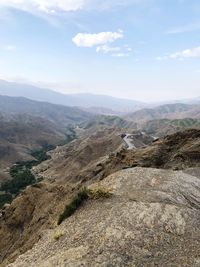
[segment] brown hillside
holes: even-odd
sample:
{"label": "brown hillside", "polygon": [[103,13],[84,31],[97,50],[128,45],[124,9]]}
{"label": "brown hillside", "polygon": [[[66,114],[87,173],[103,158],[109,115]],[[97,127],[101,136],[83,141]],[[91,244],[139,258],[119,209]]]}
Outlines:
{"label": "brown hillside", "polygon": [[[77,151],[74,155],[74,142],[67,146],[55,150],[52,160],[48,161],[37,168],[38,174],[43,174],[47,178],[44,182],[37,185],[29,187],[13,201],[11,205],[4,210],[0,219],[0,266],[6,266],[8,262],[13,261],[21,254],[25,252],[33,246],[40,238],[46,229],[55,229],[59,215],[68,201],[82,186],[91,185],[96,182],[103,179],[119,170],[138,166],[145,167],[151,167],[169,169],[184,169],[188,172],[187,168],[196,167],[200,167],[200,130],[189,130],[172,135],[160,140],[149,146],[133,151],[127,151],[123,149],[116,152],[111,153],[109,157],[104,155],[121,146],[121,140],[110,131],[102,133],[97,136],[93,135],[82,143],[77,143]],[[176,241],[177,246],[187,243],[192,232],[190,230],[195,224],[196,216],[193,221],[187,221],[187,237],[183,232],[183,238]],[[189,197],[187,189],[184,194],[187,201],[186,206],[190,209],[189,205],[198,205],[198,200],[192,199],[192,192]],[[169,250],[167,257],[172,253],[171,246],[166,247],[164,244],[158,242],[154,245]],[[173,236],[167,234],[162,241],[169,240],[169,244],[173,243]],[[43,265],[39,260],[35,266],[51,266],[49,262]],[[138,229],[141,241],[145,238],[141,229]],[[143,202],[138,195],[136,201],[140,201],[141,212],[142,212]],[[162,212],[163,206],[161,205],[157,216],[164,216]],[[97,204],[91,211],[98,210],[101,205]],[[193,175],[198,175],[198,168],[193,169]],[[152,247],[151,253],[156,253],[160,251]],[[19,262],[17,266],[26,266],[23,261]],[[167,177],[168,171],[163,171],[164,177]],[[198,245],[196,242],[194,248],[196,254]],[[166,227],[173,227],[168,223],[166,218]],[[87,207],[86,214],[90,211],[90,206]],[[175,206],[173,216],[175,216],[177,210]],[[192,245],[187,252],[189,254],[192,250]],[[146,179],[143,173],[140,179]],[[77,223],[83,223],[78,217]],[[151,199],[146,199],[147,206]],[[184,262],[185,257],[182,257],[180,262]],[[174,182],[177,176],[172,175]],[[184,211],[187,217],[189,211]],[[69,170],[73,168],[74,174]],[[69,222],[75,218],[73,215]],[[192,234],[197,234],[196,229]],[[41,256],[45,255],[41,250]],[[165,223],[161,222],[163,228]],[[147,169],[146,173],[151,173]],[[128,205],[125,200],[124,205]],[[85,228],[84,223],[81,227]],[[133,210],[133,215],[135,210],[136,206]],[[188,179],[192,179],[190,175]],[[72,228],[76,226],[72,224]],[[148,218],[148,211],[146,215]],[[45,244],[44,251],[46,250]]]}

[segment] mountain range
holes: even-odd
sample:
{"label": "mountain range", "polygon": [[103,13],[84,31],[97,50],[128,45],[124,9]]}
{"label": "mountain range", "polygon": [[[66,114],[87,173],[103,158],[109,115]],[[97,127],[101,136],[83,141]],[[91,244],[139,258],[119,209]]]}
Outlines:
{"label": "mountain range", "polygon": [[200,104],[200,97],[195,98],[191,99],[187,99],[161,102],[156,102],[146,103],[139,101],[121,98],[118,98],[106,95],[100,95],[88,93],[70,94],[65,94],[49,89],[22,83],[9,82],[4,80],[0,80],[0,95],[5,95],[15,97],[25,97],[37,101],[48,102],[54,104],[58,104],[67,106],[72,107],[80,107],[89,112],[98,114],[113,115],[119,115],[122,113],[127,113],[132,111],[136,111],[143,108],[150,108],[167,104],[183,103],[186,104]]}
{"label": "mountain range", "polygon": [[[199,209],[200,197],[199,193],[200,161],[200,106],[196,104],[170,104],[143,109],[120,116],[97,115],[92,112],[87,112],[90,108],[73,107],[34,100],[22,97],[0,96],[0,266],[4,267],[95,266],[134,266],[174,266],[181,267],[198,266],[200,217]],[[127,140],[133,144],[133,148],[127,147]],[[166,137],[166,133],[173,134]]]}
{"label": "mountain range", "polygon": [[62,127],[68,126],[69,124],[80,123],[89,119],[93,117],[92,114],[75,107],[69,107],[61,105],[58,105],[40,101],[36,101],[32,100],[22,97],[18,97],[0,96],[0,112],[7,114],[27,114],[32,116],[36,116],[44,118]]}
{"label": "mountain range", "polygon": [[178,119],[189,118],[200,119],[200,105],[195,105],[180,103],[177,103],[173,104],[167,104],[152,108],[149,108],[141,109],[135,112],[126,114],[124,118],[130,121],[141,123],[152,120],[157,119]]}
{"label": "mountain range", "polygon": [[93,118],[93,115],[74,107],[69,107],[31,100],[26,98],[18,97],[0,96],[0,181],[2,181],[5,175],[4,169],[14,163],[18,161],[32,160],[33,158],[31,155],[33,151],[44,149],[50,146],[55,146],[63,143],[75,135],[73,128],[76,124],[84,123]]}
{"label": "mountain range", "polygon": [[112,114],[116,114],[116,111],[121,112],[126,112],[138,109],[145,106],[145,104],[141,102],[127,99],[122,99],[109,96],[105,95],[97,95],[85,93],[81,94],[62,94],[52,90],[48,89],[40,88],[32,85],[24,84],[9,82],[1,80],[0,83],[0,95],[4,95],[18,97],[25,97],[33,100],[46,102],[68,106],[87,108],[93,112],[99,113],[99,109],[103,109],[105,113]]}
{"label": "mountain range", "polygon": [[[161,136],[191,127],[196,128],[200,128],[200,109],[199,105],[176,104],[165,105],[149,109],[142,109],[126,115],[122,117],[101,115],[96,115],[76,107],[71,107],[39,101],[36,101],[21,97],[0,96],[0,166],[4,169],[17,161],[32,159],[31,153],[36,150],[39,150],[51,145],[55,146],[64,142],[72,137],[78,136],[79,137],[84,136],[86,137],[98,131],[106,131],[106,129],[118,129],[119,132],[131,131],[135,129],[144,131],[155,136]],[[5,174],[1,169],[1,180],[4,178]]]}

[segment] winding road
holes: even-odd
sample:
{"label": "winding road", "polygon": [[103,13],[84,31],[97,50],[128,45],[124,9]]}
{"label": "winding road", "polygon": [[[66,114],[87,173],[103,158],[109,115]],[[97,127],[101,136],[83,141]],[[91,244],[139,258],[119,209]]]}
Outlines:
{"label": "winding road", "polygon": [[136,147],[131,141],[130,136],[132,136],[132,134],[126,134],[124,138],[123,139],[126,144],[128,147],[127,149],[130,150],[132,149],[136,149]]}
{"label": "winding road", "polygon": [[[140,147],[145,143],[143,139],[143,137],[147,137],[153,139],[149,141],[149,144],[153,141],[157,140],[158,138],[154,136],[148,135],[147,136],[145,132],[140,132],[140,134],[138,138],[138,134],[133,134],[135,133],[129,134],[130,133],[123,134],[123,137],[122,138],[125,143],[127,147],[127,151],[128,150],[136,149]],[[142,135],[142,139],[141,137]]]}

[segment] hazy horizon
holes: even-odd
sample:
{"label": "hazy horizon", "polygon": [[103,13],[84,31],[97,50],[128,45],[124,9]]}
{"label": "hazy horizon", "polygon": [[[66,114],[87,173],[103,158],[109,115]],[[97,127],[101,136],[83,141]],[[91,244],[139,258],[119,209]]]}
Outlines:
{"label": "hazy horizon", "polygon": [[115,98],[129,100],[134,100],[145,104],[154,104],[158,103],[158,104],[174,102],[178,102],[196,99],[198,98],[199,99],[200,98],[200,94],[192,97],[191,96],[187,98],[188,97],[166,99],[162,99],[155,101],[157,100],[147,99],[146,101],[141,99],[137,99],[136,97],[130,98],[122,96],[118,96],[110,94],[93,92],[88,91],[90,92],[85,91],[75,92],[71,91],[67,92],[64,90],[59,90],[58,88],[54,87],[54,84],[51,85],[49,84],[37,82],[36,83],[32,82],[25,81],[19,80],[12,80],[14,79],[8,80],[0,78],[0,81],[5,81],[11,83],[15,83],[25,85],[30,85],[38,88],[42,90],[48,90],[56,92],[61,94],[68,95],[85,95],[89,94],[90,95],[114,97]]}
{"label": "hazy horizon", "polygon": [[144,102],[161,102],[200,97],[200,38],[199,34],[200,28],[200,2],[196,0],[175,0],[171,1],[157,0],[107,0],[103,1],[95,0],[60,0],[54,1],[24,0],[20,1],[8,0],[0,0],[0,75],[1,79],[31,84],[68,94],[85,93],[101,94],[121,98],[138,100]]}

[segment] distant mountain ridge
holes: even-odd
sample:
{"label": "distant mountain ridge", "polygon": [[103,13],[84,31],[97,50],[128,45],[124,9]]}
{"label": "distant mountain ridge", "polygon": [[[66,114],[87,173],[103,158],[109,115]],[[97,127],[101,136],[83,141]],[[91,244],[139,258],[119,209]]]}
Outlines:
{"label": "distant mountain ridge", "polygon": [[32,116],[42,117],[60,126],[64,127],[70,124],[75,124],[84,122],[93,117],[93,115],[80,109],[73,107],[68,107],[60,105],[57,105],[45,102],[41,102],[32,100],[22,97],[18,97],[0,96],[0,113],[10,114],[28,114]]}
{"label": "distant mountain ridge", "polygon": [[187,118],[200,119],[200,105],[193,105],[178,103],[174,104],[168,104],[160,106],[154,108],[150,108],[142,109],[132,113],[127,114],[124,118],[130,121],[141,123],[148,121],[162,119],[180,119]]}
{"label": "distant mountain ridge", "polygon": [[[4,114],[0,114],[0,168],[1,170],[15,162],[20,161],[27,160],[31,160],[33,157],[30,155],[31,151],[39,150],[51,145],[56,145],[63,142],[66,138],[67,132],[58,127],[53,123],[47,120],[40,117],[36,117],[29,115],[25,114],[17,115],[12,115],[8,116]],[[0,181],[1,183],[1,176]]]}
{"label": "distant mountain ridge", "polygon": [[4,81],[0,79],[0,94],[15,97],[25,97],[37,101],[41,101],[73,107],[93,108],[93,112],[96,106],[97,110],[101,108],[109,109],[109,114],[111,110],[116,111],[127,112],[131,111],[136,110],[145,106],[145,104],[141,102],[127,99],[122,99],[109,96],[105,95],[98,95],[86,93],[78,94],[63,94],[49,89],[45,89],[30,85],[26,84],[22,84]]}
{"label": "distant mountain ridge", "polygon": [[73,131],[73,127],[81,123],[84,123],[93,118],[92,114],[81,110],[77,108],[51,104],[46,102],[40,102],[21,97],[0,96],[0,169],[0,183],[1,181],[1,177],[4,176],[1,172],[4,169],[17,161],[28,160],[32,159],[31,151],[40,150],[47,146],[54,146],[67,141],[70,136],[74,135]]}
{"label": "distant mountain ridge", "polygon": [[72,107],[79,107],[86,111],[96,114],[113,115],[119,115],[123,113],[133,112],[145,108],[162,106],[168,104],[181,104],[179,103],[188,104],[200,104],[200,97],[195,98],[170,101],[153,102],[153,98],[151,103],[145,103],[141,101],[132,100],[130,99],[118,98],[106,95],[86,93],[69,94],[65,94],[57,92],[53,90],[49,89],[22,83],[10,82],[4,80],[0,80],[0,95],[3,95],[15,97],[23,97],[31,99],[37,101],[48,102],[53,104],[57,104]]}
{"label": "distant mountain ridge", "polygon": [[172,119],[174,120],[166,119],[161,119],[144,122],[143,125],[140,126],[140,129],[145,132],[154,136],[162,137],[167,135],[177,133],[175,132],[181,131],[185,129],[191,129],[189,128],[196,129],[200,129],[200,120],[191,118],[185,118],[183,119]]}

